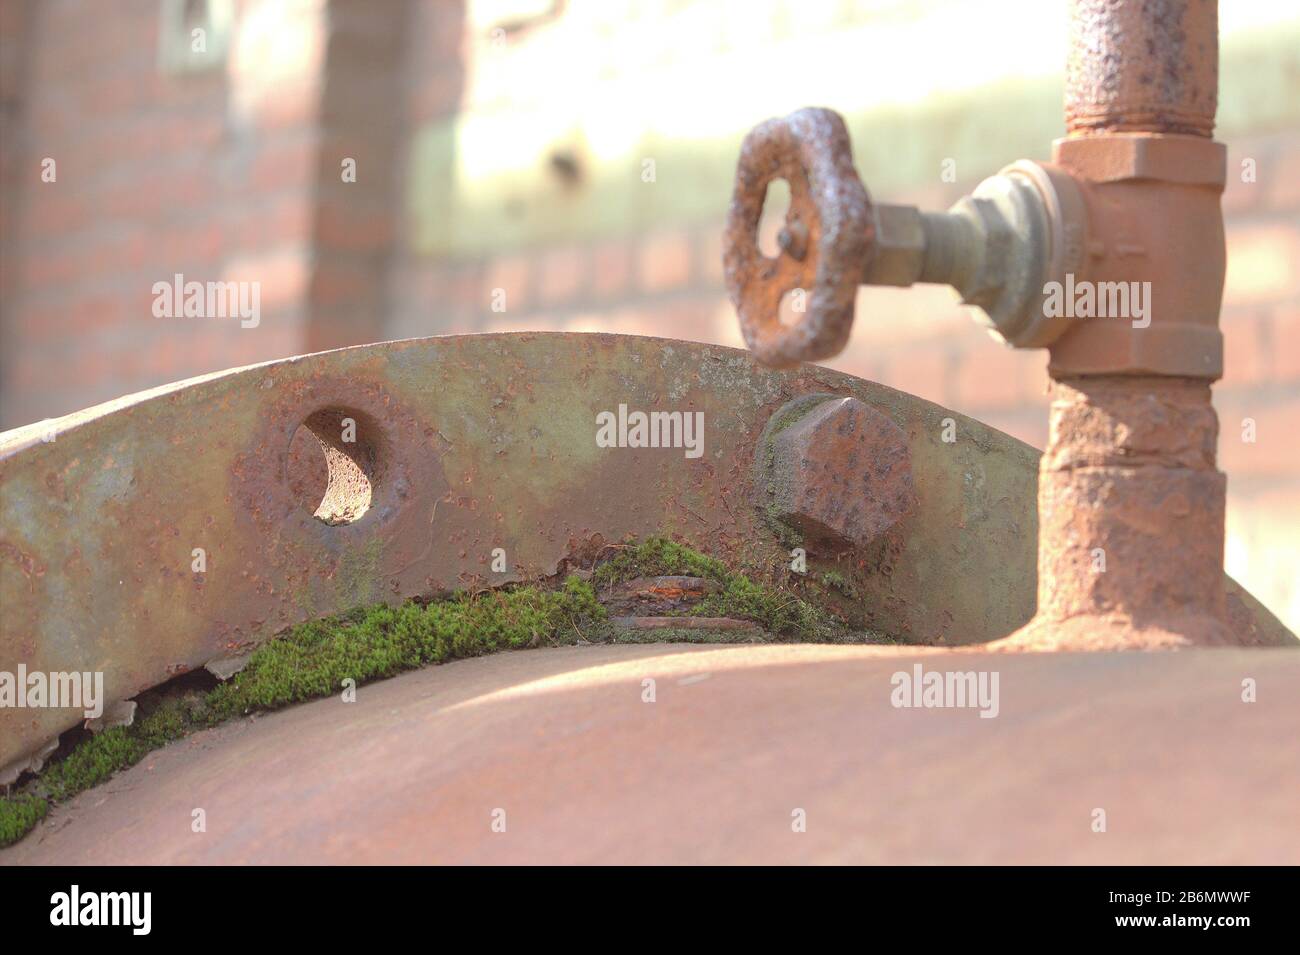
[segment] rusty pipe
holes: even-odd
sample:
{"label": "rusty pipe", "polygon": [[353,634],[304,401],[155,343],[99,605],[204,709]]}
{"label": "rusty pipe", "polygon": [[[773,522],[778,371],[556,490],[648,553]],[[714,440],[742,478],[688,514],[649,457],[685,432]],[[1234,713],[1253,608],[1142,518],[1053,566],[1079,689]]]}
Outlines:
{"label": "rusty pipe", "polygon": [[[1048,347],[1054,390],[1051,436],[1040,467],[1039,614],[1009,645],[1130,647],[1229,642],[1221,581],[1225,481],[1215,465],[1217,427],[1208,384],[1222,374],[1222,338],[1218,325],[1226,259],[1220,198],[1225,179],[1226,151],[1211,139],[1217,95],[1217,0],[1073,0],[1065,112],[1069,135],[1055,144],[1052,163],[1015,162],[944,214],[873,203],[853,169],[848,136],[838,115],[808,109],[755,128],[743,145],[724,244],[725,275],[749,347],[765,362],[782,367],[839,353],[848,338],[857,284],[948,283],[979,311],[990,332],[1015,347]],[[790,236],[776,260],[759,255],[753,236],[769,181],[784,177],[791,185]],[[805,314],[790,325],[779,320],[781,299],[795,289],[807,290]]]}
{"label": "rusty pipe", "polygon": [[1049,371],[1054,383],[1048,446],[1040,462],[1038,611],[1033,621],[1004,643],[1009,647],[1140,648],[1231,643],[1221,582],[1227,478],[1216,467],[1217,420],[1209,384],[1222,374],[1222,337],[1218,325],[1226,259],[1220,198],[1227,170],[1225,149],[1211,140],[1217,99],[1217,3],[1213,0],[1072,0],[1065,111],[1068,136],[1055,144],[1053,158],[1085,191],[1091,226],[1086,273],[1091,280],[1148,288],[1149,323],[1080,322],[1050,345]]}
{"label": "rusty pipe", "polygon": [[1216,0],[1071,0],[1070,39],[1066,71],[1065,120],[1069,136],[1131,132],[1143,132],[1211,137],[1217,108],[1218,37]]}

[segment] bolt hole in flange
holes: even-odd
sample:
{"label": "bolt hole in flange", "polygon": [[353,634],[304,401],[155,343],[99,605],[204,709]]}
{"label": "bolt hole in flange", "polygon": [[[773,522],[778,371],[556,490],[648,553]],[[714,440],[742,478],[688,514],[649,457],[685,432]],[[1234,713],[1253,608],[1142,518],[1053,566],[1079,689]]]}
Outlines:
{"label": "bolt hole in flange", "polygon": [[288,461],[288,484],[293,497],[318,520],[332,526],[354,523],[364,516],[370,508],[380,472],[381,457],[378,427],[367,414],[354,410],[331,408],[313,412],[295,431],[290,442]]}

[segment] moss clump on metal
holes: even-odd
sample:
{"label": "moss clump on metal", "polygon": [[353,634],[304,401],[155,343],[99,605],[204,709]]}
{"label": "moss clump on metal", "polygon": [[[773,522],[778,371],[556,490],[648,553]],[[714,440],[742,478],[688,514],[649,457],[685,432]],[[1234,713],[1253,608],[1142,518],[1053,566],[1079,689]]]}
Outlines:
{"label": "moss clump on metal", "polygon": [[148,753],[189,734],[253,712],[272,710],[341,691],[345,679],[358,685],[424,666],[509,649],[574,643],[585,638],[584,630],[597,628],[605,616],[590,584],[571,576],[557,589],[524,586],[477,594],[462,594],[427,604],[411,602],[399,607],[373,605],[297,626],[252,652],[247,667],[228,682],[204,692],[192,691],[163,697],[129,727],[113,727],[85,740],[15,794],[0,799],[0,847],[15,843],[44,817],[50,804],[65,801],[140,761]]}
{"label": "moss clump on metal", "polygon": [[790,591],[756,582],[711,557],[661,536],[625,545],[617,555],[595,567],[588,582],[573,574],[557,586],[521,585],[478,593],[463,593],[429,602],[412,601],[399,606],[371,605],[296,626],[253,651],[245,668],[228,681],[207,690],[142,693],[136,720],[130,727],[115,727],[85,739],[10,796],[0,798],[0,848],[18,841],[44,817],[51,805],[70,799],[142,760],[148,753],[190,734],[254,712],[264,712],[341,692],[347,679],[358,685],[426,666],[505,650],[593,642],[752,642],[755,634],[682,628],[626,633],[614,631],[597,591],[637,577],[679,575],[709,578],[722,586],[689,611],[696,616],[737,618],[756,622],[772,639],[794,642],[886,642],[880,634],[853,631]]}
{"label": "moss clump on metal", "polygon": [[38,796],[25,794],[8,797],[0,801],[0,846],[7,846],[17,841],[39,822],[48,812],[48,801]]}
{"label": "moss clump on metal", "polygon": [[592,573],[591,582],[599,587],[608,587],[639,577],[670,576],[676,575],[697,577],[724,583],[733,575],[722,562],[664,537],[652,537],[638,543],[628,543],[613,557],[599,564]]}
{"label": "moss clump on metal", "polygon": [[[767,632],[780,638],[805,642],[888,642],[882,634],[865,631],[853,631],[825,611],[791,591],[756,581],[743,573],[731,571],[725,564],[666,538],[655,537],[626,547],[616,556],[597,567],[592,576],[592,582],[602,588],[639,577],[682,575],[710,579],[721,585],[721,590],[705,597],[690,610],[690,615],[706,617],[729,617],[755,622]],[[671,631],[676,635],[686,631]]]}
{"label": "moss clump on metal", "polygon": [[852,600],[857,599],[858,595],[857,590],[846,576],[837,570],[829,570],[820,574],[820,583],[826,588],[837,592],[846,598]]}

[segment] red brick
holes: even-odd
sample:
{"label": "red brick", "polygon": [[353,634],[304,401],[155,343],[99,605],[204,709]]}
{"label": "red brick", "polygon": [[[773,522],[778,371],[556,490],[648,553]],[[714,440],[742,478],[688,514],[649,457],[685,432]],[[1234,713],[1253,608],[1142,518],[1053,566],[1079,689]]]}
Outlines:
{"label": "red brick", "polygon": [[[210,217],[195,226],[174,229],[168,240],[168,258],[175,263],[178,268],[193,267],[192,263],[206,263],[219,261],[225,245],[226,235],[219,223]],[[155,256],[158,250],[151,249]]]}
{"label": "red brick", "polygon": [[263,312],[282,307],[301,304],[305,299],[309,281],[308,259],[304,250],[292,248],[287,248],[256,255],[247,255],[230,261],[223,275],[213,278],[225,281],[260,281],[260,306]]}
{"label": "red brick", "polygon": [[695,341],[708,340],[708,334],[717,306],[716,299],[692,296],[685,298],[675,296],[671,300],[659,303],[643,314],[643,324],[641,328],[629,329],[632,333],[675,339]]}
{"label": "red brick", "polygon": [[454,114],[461,101],[464,89],[464,79],[460,63],[454,65],[430,75],[428,82],[421,84],[413,90],[409,99],[409,118],[413,124],[421,124],[435,121]]}
{"label": "red brick", "polygon": [[62,255],[31,250],[23,257],[21,277],[25,288],[37,288],[45,286],[71,285],[84,276],[85,271],[92,266],[82,251],[70,251]]}
{"label": "red brick", "polygon": [[1268,206],[1275,211],[1300,206],[1300,137],[1293,132],[1287,138],[1267,176],[1260,176],[1261,181],[1268,187]]}
{"label": "red brick", "polygon": [[1017,410],[991,411],[980,415],[978,421],[1040,450],[1045,446],[1048,434],[1048,415],[1045,409],[1032,407]]}
{"label": "red brick", "polygon": [[302,329],[297,321],[282,315],[268,317],[255,329],[230,329],[220,339],[208,334],[207,339],[217,347],[204,354],[205,359],[219,369],[239,367],[341,346],[335,343],[323,343]]}
{"label": "red brick", "polygon": [[365,299],[374,290],[376,279],[374,271],[363,262],[354,260],[340,260],[335,256],[317,265],[311,280],[310,297],[314,305],[332,306]]}
{"label": "red brick", "polygon": [[736,348],[745,349],[745,345],[735,309],[726,294],[720,289],[715,291],[706,289],[706,293],[712,292],[711,298],[713,302],[709,324],[705,328],[701,340]]}
{"label": "red brick", "polygon": [[881,373],[881,383],[939,404],[948,405],[952,397],[951,357],[942,345],[934,343],[903,349],[887,357],[886,363]]}
{"label": "red brick", "polygon": [[[1243,147],[1229,148],[1227,161],[1225,189],[1222,198],[1222,207],[1225,215],[1235,215],[1251,211],[1260,205],[1265,194],[1269,189],[1269,172],[1272,164],[1263,158],[1263,151],[1258,148],[1259,143],[1250,143]],[[1251,183],[1243,181],[1243,161],[1253,158],[1255,178]]]}
{"label": "red brick", "polygon": [[588,261],[584,250],[575,247],[557,249],[546,253],[539,262],[538,293],[542,303],[549,306],[565,303],[576,298],[587,278]]}
{"label": "red brick", "polygon": [[342,201],[318,202],[314,231],[316,242],[333,250],[360,253],[386,250],[392,241],[394,233],[393,213],[387,208],[371,204],[349,203]]}
{"label": "red brick", "polygon": [[722,230],[720,226],[705,229],[697,235],[696,244],[698,250],[697,257],[700,267],[701,280],[720,289],[724,287]]}
{"label": "red brick", "polygon": [[90,211],[95,218],[104,220],[153,223],[185,211],[197,209],[212,209],[215,204],[211,170],[197,164],[188,169],[150,170],[147,175],[135,175],[97,190]]}
{"label": "red brick", "polygon": [[481,264],[474,263],[456,268],[452,274],[452,302],[458,310],[471,313],[484,311],[484,303],[490,300],[484,283],[485,273]]}
{"label": "red brick", "polygon": [[[1220,410],[1219,467],[1233,477],[1293,477],[1300,472],[1300,443],[1295,439],[1300,432],[1300,396],[1292,396],[1279,402],[1273,402],[1262,395],[1221,402]],[[1242,441],[1243,421],[1246,417],[1255,421],[1255,443]]]}
{"label": "red brick", "polygon": [[231,254],[244,254],[306,241],[314,219],[314,208],[306,194],[289,194],[269,197],[227,210],[228,220],[226,247]]}
{"label": "red brick", "polygon": [[883,351],[927,341],[941,340],[967,347],[982,347],[988,344],[988,336],[972,319],[968,309],[960,305],[951,287],[934,284],[920,284],[907,288],[860,286],[855,301],[855,321],[853,336]]}
{"label": "red brick", "polygon": [[480,303],[481,307],[491,309],[492,298],[497,288],[505,292],[505,311],[515,311],[526,309],[529,304],[529,284],[532,278],[535,258],[525,253],[494,259],[489,265],[484,285],[487,298],[484,302]]}
{"label": "red brick", "polygon": [[[90,220],[87,204],[74,190],[60,187],[60,183],[51,183],[48,188],[35,191],[27,207],[23,212],[22,228],[32,239],[42,239],[65,234],[86,226]],[[14,223],[6,223],[6,229],[14,228]]]}
{"label": "red brick", "polygon": [[[887,362],[879,351],[864,344],[855,338],[851,338],[849,343],[841,354],[822,363],[836,370],[870,381],[884,382],[889,374],[886,370]],[[743,338],[737,329],[736,336],[740,341],[723,338],[720,343],[744,348]]]}
{"label": "red brick", "polygon": [[961,353],[955,377],[955,409],[978,417],[977,409],[1013,407],[1027,401],[1033,392],[1030,383],[1034,378],[1034,362],[1043,365],[1043,354],[1008,348],[988,338],[977,345]]}
{"label": "red brick", "polygon": [[1300,303],[1293,302],[1288,305],[1275,309],[1270,322],[1269,348],[1273,359],[1272,375],[1275,379],[1288,382],[1300,379]]}
{"label": "red brick", "polygon": [[643,241],[637,255],[638,280],[643,289],[650,292],[662,292],[683,286],[690,280],[692,268],[692,245],[689,234],[683,231],[673,231],[652,236]]}
{"label": "red brick", "polygon": [[598,298],[607,299],[627,294],[631,280],[632,266],[632,250],[628,242],[620,239],[608,241],[598,245],[592,250],[592,291]]}
{"label": "red brick", "polygon": [[253,116],[259,135],[270,131],[297,128],[310,124],[315,120],[319,93],[317,86],[314,82],[296,81],[284,85],[273,91],[262,91],[253,110]]}
{"label": "red brick", "polygon": [[1253,311],[1242,314],[1225,314],[1220,324],[1224,335],[1224,375],[1221,383],[1223,387],[1234,388],[1257,384],[1268,379],[1271,357],[1263,337],[1263,324]]}
{"label": "red brick", "polygon": [[489,313],[485,321],[477,327],[463,330],[487,333],[525,331],[551,331],[564,329],[564,322],[553,313],[536,312],[521,316],[511,312],[503,313]]}
{"label": "red brick", "polygon": [[714,295],[675,296],[647,304],[626,306],[610,311],[580,313],[563,324],[568,331],[598,331],[734,345],[738,343],[728,335],[735,315],[729,315],[731,306]]}
{"label": "red brick", "polygon": [[272,191],[299,186],[315,174],[317,146],[313,136],[284,136],[279,137],[266,137],[260,146],[246,176],[242,181],[246,191]]}
{"label": "red brick", "polygon": [[1279,224],[1259,224],[1230,228],[1227,237],[1228,257],[1224,299],[1225,305],[1236,305],[1280,299],[1300,293],[1300,270],[1295,266],[1300,260],[1300,229]]}

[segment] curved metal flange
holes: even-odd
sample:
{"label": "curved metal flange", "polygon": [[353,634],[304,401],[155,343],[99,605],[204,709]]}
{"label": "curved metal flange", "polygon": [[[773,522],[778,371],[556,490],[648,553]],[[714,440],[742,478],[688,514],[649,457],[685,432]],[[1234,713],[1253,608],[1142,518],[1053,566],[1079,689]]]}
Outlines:
{"label": "curved metal flange", "polygon": [[[819,392],[855,397],[891,419],[906,435],[919,506],[872,547],[843,557],[836,568],[852,577],[862,623],[919,644],[987,642],[1015,630],[1035,611],[1036,451],[984,425],[892,389],[811,365],[773,372],[735,349],[649,338],[596,334],[522,333],[418,339],[357,347],[241,368],[160,388],[0,437],[0,672],[103,672],[106,704],[129,698],[179,673],[238,656],[294,623],[366,603],[553,574],[570,561],[629,535],[673,534],[722,557],[754,562],[789,559],[752,500],[755,449],[770,414],[797,395]],[[354,463],[371,478],[368,508],[351,523],[313,517],[325,481],[300,480],[293,436],[303,424],[354,421]],[[0,767],[18,765],[83,716],[77,709],[0,708]],[[624,421],[636,411],[703,413],[702,448],[631,447]],[[1277,642],[1281,626],[1258,609],[1259,642]],[[598,414],[615,420],[614,447],[597,443]],[[508,571],[492,573],[493,549],[504,549]]]}

